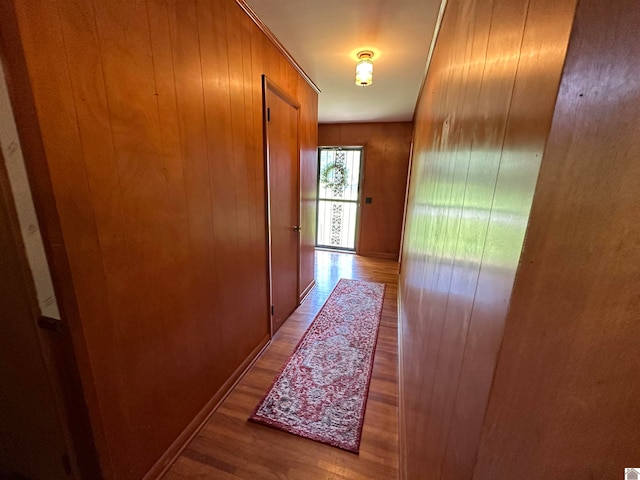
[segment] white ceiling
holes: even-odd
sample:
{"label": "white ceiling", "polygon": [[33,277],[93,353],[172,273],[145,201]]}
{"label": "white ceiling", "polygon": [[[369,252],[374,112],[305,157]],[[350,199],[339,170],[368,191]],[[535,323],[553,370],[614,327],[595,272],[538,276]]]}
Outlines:
{"label": "white ceiling", "polygon": [[[425,69],[426,61],[440,5],[440,0],[245,0],[248,4],[320,89],[319,102],[319,123],[344,122],[405,121],[411,120]],[[374,50],[373,84],[367,87],[355,86],[355,73],[356,53],[361,50]]]}

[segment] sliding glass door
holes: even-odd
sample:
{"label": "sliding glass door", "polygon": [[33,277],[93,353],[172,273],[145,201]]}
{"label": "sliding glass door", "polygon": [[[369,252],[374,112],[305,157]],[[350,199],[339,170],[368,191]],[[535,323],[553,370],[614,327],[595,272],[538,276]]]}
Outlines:
{"label": "sliding glass door", "polygon": [[355,251],[356,229],[358,215],[361,163],[362,155],[362,148],[344,147],[321,147],[319,151],[318,176],[318,213],[316,246],[321,247]]}

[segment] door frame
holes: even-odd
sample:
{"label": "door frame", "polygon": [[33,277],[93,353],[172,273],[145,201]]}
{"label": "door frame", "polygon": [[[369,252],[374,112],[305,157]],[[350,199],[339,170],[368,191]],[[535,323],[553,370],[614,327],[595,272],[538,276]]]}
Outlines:
{"label": "door frame", "polygon": [[[263,123],[263,137],[265,185],[266,240],[268,300],[267,309],[270,337],[274,336],[273,316],[272,312],[273,300],[272,263],[271,206],[269,136],[269,129],[267,97],[267,91],[270,91],[295,108],[297,113],[297,125],[299,130],[300,122],[300,103],[287,93],[268,77],[262,74],[262,83]],[[301,218],[300,167],[300,135],[298,130],[296,138],[296,173],[297,223],[299,227]],[[300,303],[300,260],[301,236],[298,235],[297,247],[296,296],[298,306]]]}
{"label": "door frame", "polygon": [[[6,89],[15,128],[15,143],[21,150],[29,192],[37,218],[37,225],[42,238],[39,243],[43,247],[55,296],[58,302],[59,318],[52,318],[42,315],[35,286],[25,248],[13,192],[6,165],[8,160],[0,148],[0,199],[9,213],[10,228],[15,243],[18,260],[22,265],[23,277],[34,316],[31,320],[36,324],[36,334],[40,349],[39,354],[44,363],[58,424],[62,432],[66,454],[62,460],[64,470],[70,470],[69,478],[100,478],[102,474],[101,463],[96,445],[98,434],[90,410],[91,390],[85,390],[80,371],[83,367],[79,361],[74,336],[81,335],[81,329],[70,319],[73,315],[69,313],[73,288],[68,280],[68,266],[51,186],[49,179],[49,172],[24,59],[21,48],[8,48],[7,37],[0,36],[0,51],[4,61],[1,67],[0,81]],[[17,26],[14,12],[9,8],[9,13],[6,17],[6,34],[17,38]],[[5,7],[0,7],[0,13],[7,13]]]}
{"label": "door frame", "polygon": [[[5,337],[4,346],[17,346],[21,340],[28,339],[32,342],[29,353],[34,363],[26,367],[32,377],[39,377],[42,382],[40,391],[35,393],[42,396],[38,400],[48,403],[51,424],[49,428],[55,428],[60,456],[56,458],[48,457],[51,462],[60,462],[60,473],[67,478],[81,479],[88,474],[92,476],[100,475],[97,457],[89,428],[88,418],[84,413],[84,404],[76,372],[75,359],[71,359],[72,347],[64,320],[45,316],[42,313],[19,219],[19,208],[15,198],[4,155],[0,147],[0,207],[7,222],[5,226],[10,240],[10,248],[14,254],[21,274],[13,279],[24,291],[29,317],[24,319],[22,338]],[[32,445],[33,450],[46,451],[37,445]],[[44,247],[43,240],[31,240],[38,242]],[[10,468],[15,465],[5,465]]]}
{"label": "door frame", "polygon": [[[316,186],[316,211],[318,211],[319,203],[320,161],[320,149],[338,149],[360,150],[361,154],[360,159],[360,168],[358,180],[358,192],[355,230],[354,249],[335,248],[334,250],[344,253],[348,253],[359,254],[360,249],[361,221],[364,199],[366,151],[367,147],[366,143],[361,145],[322,145],[317,147],[316,163],[318,175]],[[316,248],[326,248],[331,249],[331,247],[317,246],[319,216],[316,216],[316,235],[314,244]]]}

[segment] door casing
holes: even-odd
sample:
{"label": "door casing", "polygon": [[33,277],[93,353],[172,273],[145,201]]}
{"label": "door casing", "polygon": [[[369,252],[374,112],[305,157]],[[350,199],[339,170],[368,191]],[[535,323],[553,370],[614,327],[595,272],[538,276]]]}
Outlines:
{"label": "door casing", "polygon": [[[317,171],[316,194],[316,211],[319,211],[319,204],[320,200],[319,196],[320,188],[320,152],[324,149],[333,149],[356,150],[360,151],[358,186],[357,204],[355,226],[354,249],[335,248],[335,250],[358,254],[360,250],[361,225],[362,207],[364,203],[364,188],[365,156],[366,144],[361,145],[328,145],[318,146],[317,151]],[[315,244],[317,248],[326,248],[333,249],[333,247],[322,245],[318,245],[318,226],[320,219],[316,215],[316,231]]]}
{"label": "door casing", "polygon": [[[300,272],[300,155],[298,130],[300,123],[300,104],[263,74],[263,114],[265,169],[266,212],[267,220],[267,253],[268,263],[269,307],[270,329],[272,336],[295,308],[299,305]],[[278,270],[278,258],[274,258],[274,247],[279,248],[273,243],[278,241],[278,236],[274,230],[274,213],[272,206],[275,194],[272,183],[272,162],[277,161],[271,154],[274,139],[270,132],[270,103],[272,98],[282,101],[296,110],[295,155],[295,171],[291,172],[295,179],[295,190],[292,200],[295,204],[295,216],[290,223],[291,235],[295,235],[295,291],[291,292],[292,303],[283,309],[279,306],[278,278],[274,278],[274,271]],[[296,232],[293,227],[299,228]]]}

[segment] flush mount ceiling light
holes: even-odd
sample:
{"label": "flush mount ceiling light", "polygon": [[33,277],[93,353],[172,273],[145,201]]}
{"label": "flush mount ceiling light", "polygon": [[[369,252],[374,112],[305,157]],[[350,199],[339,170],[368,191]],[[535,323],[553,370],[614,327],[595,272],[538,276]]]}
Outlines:
{"label": "flush mount ceiling light", "polygon": [[357,52],[358,61],[356,65],[356,77],[355,81],[356,85],[361,86],[367,86],[372,84],[373,63],[372,62],[373,52],[368,50],[364,51]]}

